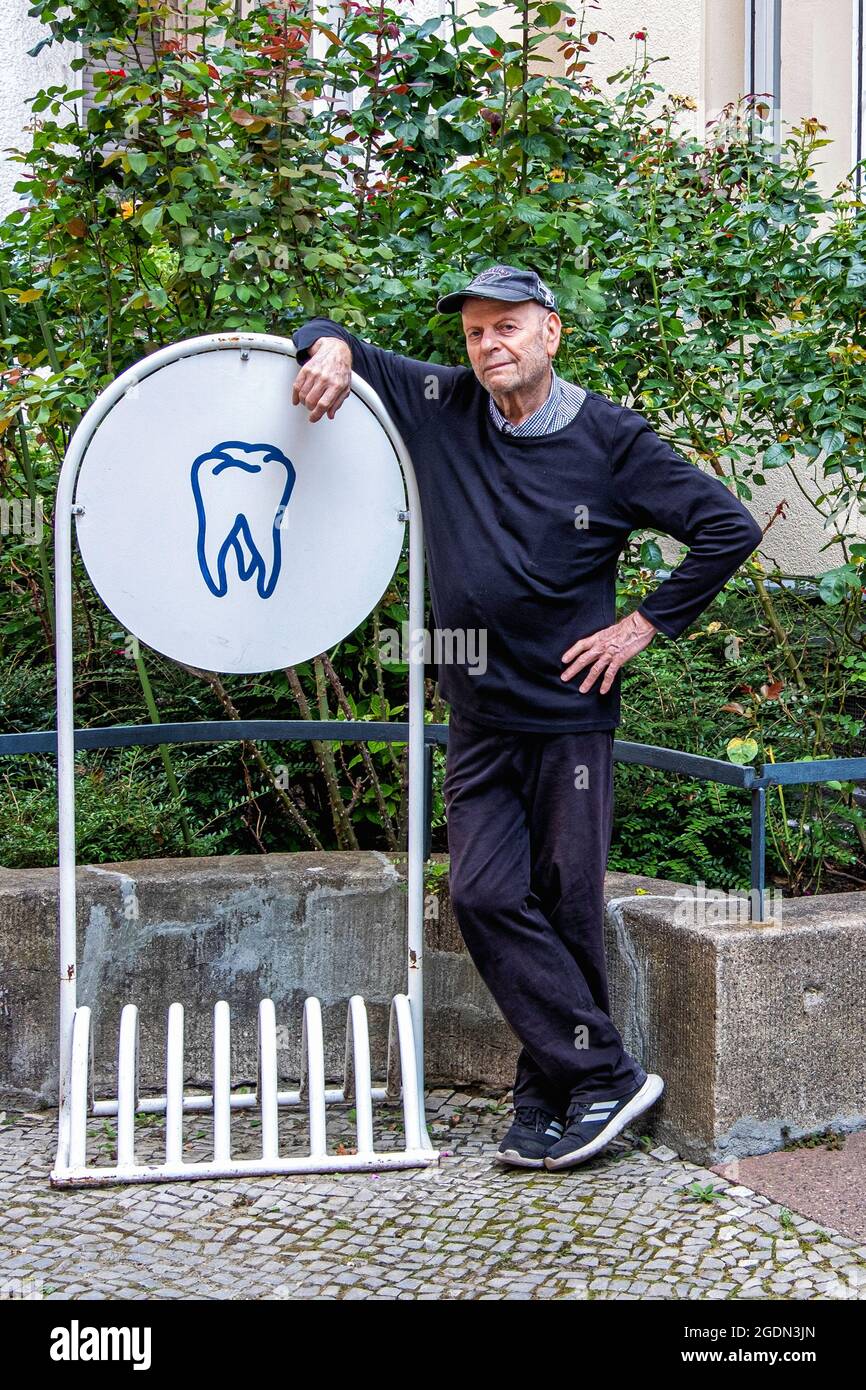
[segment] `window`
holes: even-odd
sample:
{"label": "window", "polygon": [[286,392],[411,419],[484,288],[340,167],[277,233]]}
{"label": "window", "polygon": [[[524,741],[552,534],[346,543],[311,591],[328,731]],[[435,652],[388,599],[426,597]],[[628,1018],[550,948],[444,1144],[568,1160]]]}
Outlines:
{"label": "window", "polygon": [[99,91],[95,77],[96,72],[141,65],[147,67],[154,63],[155,49],[167,37],[182,37],[190,22],[190,12],[196,9],[195,0],[170,0],[169,7],[172,12],[164,21],[158,20],[139,31],[135,41],[126,50],[110,52],[106,55],[92,56],[85,47],[83,55],[87,61],[81,72],[80,85],[84,92],[81,102],[81,119],[86,119],[88,110],[99,102]]}
{"label": "window", "polygon": [[745,46],[745,93],[764,97],[763,103],[755,103],[752,120],[753,136],[772,142],[775,160],[779,158],[781,138],[781,0],[745,0],[746,41]]}
{"label": "window", "polygon": [[852,167],[856,166],[854,181],[855,190],[862,190],[866,184],[866,172],[861,165],[866,156],[866,0],[854,0],[854,29],[852,87],[853,91],[852,148]]}

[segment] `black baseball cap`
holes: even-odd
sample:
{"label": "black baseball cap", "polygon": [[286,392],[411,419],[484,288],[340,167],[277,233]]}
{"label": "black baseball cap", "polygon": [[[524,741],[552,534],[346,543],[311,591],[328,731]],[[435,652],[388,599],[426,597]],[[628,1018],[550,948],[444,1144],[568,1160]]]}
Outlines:
{"label": "black baseball cap", "polygon": [[535,300],[550,310],[557,310],[557,303],[554,294],[536,272],[508,265],[496,264],[480,272],[461,290],[449,293],[437,300],[436,307],[439,313],[448,314],[460,312],[465,297],[494,299],[511,302]]}

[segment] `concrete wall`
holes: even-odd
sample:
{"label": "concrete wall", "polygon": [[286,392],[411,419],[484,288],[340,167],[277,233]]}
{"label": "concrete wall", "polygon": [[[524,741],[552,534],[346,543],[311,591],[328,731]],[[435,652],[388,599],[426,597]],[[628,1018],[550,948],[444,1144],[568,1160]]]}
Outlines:
{"label": "concrete wall", "polygon": [[[359,992],[368,1003],[374,1084],[383,1084],[390,1000],[407,983],[404,865],[374,851],[149,861],[78,870],[79,1002],[93,1008],[96,1098],[113,1096],[119,1013],[126,1002],[140,1009],[142,1090],[164,1094],[165,1019],[170,1002],[181,1001],[186,1012],[186,1074],[188,1085],[208,1088],[213,1004],[226,998],[232,1009],[232,1083],[255,1084],[258,1000],[272,997],[277,1013],[280,1069],[284,1082],[298,1084],[303,1000],[312,993],[322,1001],[328,1082],[341,1084],[348,999]],[[666,1081],[666,1090],[645,1128],[695,1162],[714,1162],[780,1148],[786,1128],[795,1136],[833,1126],[843,1131],[866,1127],[866,1052],[862,1043],[866,1011],[866,895],[841,895],[783,903],[784,916],[757,926],[738,919],[738,903],[698,905],[689,920],[675,884],[609,874],[606,934],[613,1016],[631,1053]],[[56,869],[0,872],[0,1090],[39,1104],[55,1103],[57,1091]],[[470,960],[451,910],[445,878],[428,897],[425,933],[425,1043],[427,1084],[511,1086],[519,1046]]]}

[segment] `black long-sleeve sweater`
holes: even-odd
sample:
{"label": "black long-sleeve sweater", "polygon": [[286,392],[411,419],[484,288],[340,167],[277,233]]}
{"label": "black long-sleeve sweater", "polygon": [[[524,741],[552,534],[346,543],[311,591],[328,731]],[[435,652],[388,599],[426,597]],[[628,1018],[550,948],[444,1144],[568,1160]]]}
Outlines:
{"label": "black long-sleeve sweater", "polygon": [[540,436],[508,436],[497,430],[488,413],[488,393],[470,368],[425,362],[388,351],[357,337],[330,318],[312,318],[292,334],[301,365],[318,337],[335,335],[351,345],[353,370],[375,389],[404,440],[416,472],[424,522],[430,593],[436,629],[464,634],[463,644],[440,641],[439,684],[443,698],[469,718],[504,729],[545,732],[614,728],[620,719],[619,675],[606,695],[599,694],[600,677],[585,695],[578,689],[588,670],[562,681],[562,654],[573,642],[615,622],[615,578],[619,556],[632,530],[653,527],[690,547],[684,560],[637,609],[665,635],[676,638],[700,614],[760,542],[762,530],[744,507],[719,480],[702,472],[661,439],[642,415],[590,390],[576,417],[565,427]]}

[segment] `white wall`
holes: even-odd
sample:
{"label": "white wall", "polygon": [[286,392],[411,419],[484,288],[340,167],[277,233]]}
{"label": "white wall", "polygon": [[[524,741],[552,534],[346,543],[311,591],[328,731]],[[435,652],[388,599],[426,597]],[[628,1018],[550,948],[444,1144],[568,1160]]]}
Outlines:
{"label": "white wall", "polygon": [[24,128],[31,119],[31,112],[25,101],[43,87],[68,82],[73,75],[68,62],[76,54],[71,44],[46,46],[35,59],[28,56],[28,52],[46,33],[46,29],[28,16],[29,0],[0,0],[0,66],[3,76],[0,90],[0,216],[4,216],[18,206],[19,200],[13,189],[13,184],[21,178],[22,166],[11,161],[6,151],[11,146],[28,149],[31,135]]}

